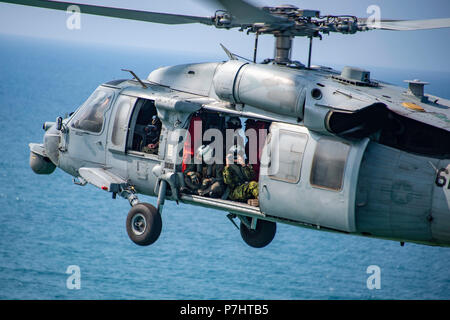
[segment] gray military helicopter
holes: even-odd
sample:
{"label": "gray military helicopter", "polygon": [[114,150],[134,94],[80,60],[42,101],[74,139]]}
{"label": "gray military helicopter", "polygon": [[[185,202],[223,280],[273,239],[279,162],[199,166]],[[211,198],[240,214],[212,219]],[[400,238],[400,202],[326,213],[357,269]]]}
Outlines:
{"label": "gray military helicopter", "polygon": [[[276,222],[333,232],[438,246],[450,246],[450,101],[424,93],[425,82],[410,79],[407,90],[384,82],[371,79],[369,71],[347,66],[341,72],[325,67],[311,65],[311,47],[313,39],[329,33],[353,34],[357,32],[373,30],[413,30],[450,27],[450,19],[417,20],[413,21],[385,20],[374,22],[352,16],[324,16],[315,10],[303,10],[290,5],[258,8],[242,0],[219,0],[225,10],[218,10],[211,18],[140,11],[53,1],[0,1],[66,11],[69,5],[77,5],[82,13],[167,24],[199,23],[224,29],[236,28],[256,35],[253,61],[245,61],[225,48],[229,61],[181,65],[160,68],[151,72],[147,79],[141,80],[131,71],[133,79],[112,81],[100,85],[81,107],[67,118],[45,123],[43,143],[30,143],[30,166],[37,174],[50,174],[58,167],[73,176],[75,184],[84,185],[89,183],[111,194],[127,199],[132,207],[126,221],[127,233],[137,245],[149,245],[157,240],[162,229],[161,215],[165,200],[217,209],[227,212],[231,221],[240,219],[240,232],[244,241],[252,247],[265,247],[275,236]],[[194,153],[192,134],[202,136],[208,128],[223,128],[224,121],[233,116],[269,129],[267,135],[258,141],[261,151],[255,163],[259,166],[257,205],[231,200],[226,196],[216,198],[185,192],[184,168],[186,155]],[[256,64],[258,35],[272,34],[275,38],[275,57]],[[306,64],[291,60],[292,40],[295,36],[310,38],[309,58]],[[141,147],[148,131],[155,128],[155,119],[161,122],[157,135],[156,152],[144,152]],[[139,201],[138,193],[157,197],[157,207]],[[201,125],[196,134],[194,119]]]}

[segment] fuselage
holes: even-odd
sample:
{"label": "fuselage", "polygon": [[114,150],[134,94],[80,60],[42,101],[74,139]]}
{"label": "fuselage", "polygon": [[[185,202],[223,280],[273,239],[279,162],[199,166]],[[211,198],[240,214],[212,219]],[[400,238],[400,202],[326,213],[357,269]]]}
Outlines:
{"label": "fuselage", "polygon": [[[89,100],[64,122],[62,131],[52,126],[46,132],[42,149],[35,147],[34,152],[76,178],[81,178],[79,168],[102,168],[125,181],[142,194],[158,196],[160,181],[168,179],[169,186],[167,199],[214,208],[240,215],[323,230],[442,246],[450,246],[450,161],[448,101],[434,96],[419,97],[398,87],[386,83],[342,78],[339,73],[327,68],[294,69],[272,65],[249,64],[239,61],[230,61],[223,63],[194,64],[162,68],[151,72],[143,87],[138,81],[120,80],[101,85],[94,94],[108,102],[102,113],[100,126],[90,130],[78,123],[82,112],[89,112]],[[193,116],[202,113],[232,116],[261,121],[271,125],[261,155],[261,170],[258,177],[259,208],[227,200],[180,194],[178,189],[183,186],[183,147]],[[136,149],[133,140],[139,129],[139,111],[146,102],[152,104],[162,124],[158,153],[149,155]]]}

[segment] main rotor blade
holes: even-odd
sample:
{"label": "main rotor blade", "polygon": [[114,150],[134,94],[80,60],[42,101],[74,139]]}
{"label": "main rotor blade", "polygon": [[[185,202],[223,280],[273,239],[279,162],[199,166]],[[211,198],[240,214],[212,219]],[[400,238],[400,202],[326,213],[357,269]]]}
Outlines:
{"label": "main rotor blade", "polygon": [[232,21],[238,24],[242,24],[267,23],[271,23],[284,22],[287,20],[280,17],[275,16],[245,1],[241,0],[208,0],[211,4],[215,3],[219,3],[221,5],[230,13],[237,19]]}
{"label": "main rotor blade", "polygon": [[[382,20],[378,22],[367,23],[367,19],[364,19],[363,24],[372,29],[387,30],[400,31],[421,30],[442,28],[446,28],[450,27],[450,18],[441,18],[437,19],[417,20]],[[357,20],[360,21],[360,19]]]}
{"label": "main rotor blade", "polygon": [[33,0],[0,0],[0,2],[14,4],[30,6],[58,10],[67,11],[68,7],[72,5],[79,6],[81,13],[118,18],[134,20],[166,24],[177,24],[200,23],[208,25],[213,25],[213,19],[209,17],[202,17],[151,12],[127,9],[108,7],[67,2],[55,1]]}

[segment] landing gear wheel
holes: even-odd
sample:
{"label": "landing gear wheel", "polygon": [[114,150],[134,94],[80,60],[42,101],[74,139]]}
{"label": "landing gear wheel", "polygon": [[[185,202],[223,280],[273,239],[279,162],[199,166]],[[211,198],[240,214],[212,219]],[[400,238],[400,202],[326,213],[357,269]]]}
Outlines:
{"label": "landing gear wheel", "polygon": [[269,221],[258,219],[255,230],[250,229],[241,221],[240,228],[240,233],[244,241],[250,246],[256,248],[260,248],[264,247],[270,243],[273,239],[275,235],[276,231],[276,223]]}
{"label": "landing gear wheel", "polygon": [[161,232],[162,226],[162,220],[160,215],[155,207],[147,203],[139,203],[131,208],[128,214],[126,222],[126,227],[128,235],[133,242],[137,244],[142,246],[146,246],[151,244],[155,242],[159,237]]}

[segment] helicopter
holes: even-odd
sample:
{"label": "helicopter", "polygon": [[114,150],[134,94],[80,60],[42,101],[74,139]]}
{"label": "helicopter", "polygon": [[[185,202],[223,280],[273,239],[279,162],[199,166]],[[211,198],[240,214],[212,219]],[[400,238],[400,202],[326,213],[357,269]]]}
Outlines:
{"label": "helicopter", "polygon": [[[275,236],[277,223],[330,232],[421,244],[448,247],[450,241],[450,101],[424,92],[427,83],[416,79],[407,80],[408,89],[371,79],[369,70],[348,66],[340,72],[328,67],[311,65],[312,40],[331,33],[352,34],[374,30],[406,31],[450,27],[450,18],[422,20],[372,20],[349,15],[322,15],[318,10],[306,10],[290,5],[260,8],[242,0],[217,0],[223,8],[210,17],[202,17],[133,10],[58,1],[0,1],[0,2],[66,11],[71,6],[77,6],[81,13],[166,24],[198,23],[222,29],[238,29],[255,35],[254,60],[246,60],[224,48],[228,61],[167,66],[154,70],[143,80],[130,69],[131,79],[114,80],[101,84],[77,110],[65,118],[59,117],[53,122],[45,122],[43,143],[30,143],[30,166],[36,174],[51,174],[57,167],[72,176],[75,184],[82,186],[89,183],[104,191],[128,200],[131,206],[126,221],[127,234],[135,244],[145,246],[155,243],[161,233],[163,208],[166,200],[224,211],[249,246],[259,248],[267,246]],[[215,164],[222,160],[231,148],[220,146],[221,136],[231,118],[258,128],[253,138],[245,131],[245,138],[253,141],[253,153],[245,151],[241,158],[253,158],[253,163],[240,165],[256,165],[258,173],[253,179],[257,184],[258,196],[245,202],[230,198],[229,187],[218,197],[190,192],[186,184],[186,165],[198,159],[197,150],[208,147],[215,150]],[[273,35],[275,39],[275,57],[256,63],[259,35]],[[296,37],[309,37],[309,54],[307,64],[291,60],[292,40]],[[139,201],[139,194],[156,197],[156,206]],[[142,147],[150,131],[157,135],[146,152]],[[233,135],[231,146],[240,137],[244,140],[242,133]]]}

